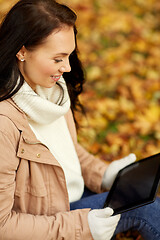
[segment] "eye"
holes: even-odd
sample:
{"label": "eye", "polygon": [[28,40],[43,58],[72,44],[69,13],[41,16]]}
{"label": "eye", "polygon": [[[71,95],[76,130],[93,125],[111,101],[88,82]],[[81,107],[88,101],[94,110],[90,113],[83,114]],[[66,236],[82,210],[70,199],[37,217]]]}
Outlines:
{"label": "eye", "polygon": [[53,60],[57,63],[64,61],[61,59],[55,59]]}

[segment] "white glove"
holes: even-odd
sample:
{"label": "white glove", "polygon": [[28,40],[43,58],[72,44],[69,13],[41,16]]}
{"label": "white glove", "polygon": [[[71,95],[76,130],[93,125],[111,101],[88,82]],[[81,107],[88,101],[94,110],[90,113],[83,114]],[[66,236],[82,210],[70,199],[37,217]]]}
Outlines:
{"label": "white glove", "polygon": [[88,221],[91,233],[94,240],[109,240],[111,239],[113,235],[119,220],[120,220],[120,215],[110,216],[113,214],[113,210],[111,208],[107,207],[107,208],[96,210],[91,210],[88,214]]}
{"label": "white glove", "polygon": [[116,177],[118,172],[125,167],[130,164],[134,162],[135,160],[136,162],[136,155],[132,153],[127,156],[119,160],[116,160],[110,163],[110,164],[106,170],[103,177],[102,184],[102,189],[105,189],[110,190],[111,187]]}

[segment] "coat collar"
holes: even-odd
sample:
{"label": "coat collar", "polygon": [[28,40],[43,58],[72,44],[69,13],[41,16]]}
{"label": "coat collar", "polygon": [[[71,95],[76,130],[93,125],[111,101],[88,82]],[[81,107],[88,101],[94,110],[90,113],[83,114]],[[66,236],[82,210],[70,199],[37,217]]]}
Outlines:
{"label": "coat collar", "polygon": [[23,132],[23,134],[24,138],[28,139],[28,138],[32,141],[38,141],[31,129],[28,123],[27,117],[26,116],[24,112],[14,103],[12,99],[8,99],[1,102],[0,103],[0,114],[3,115],[7,116],[15,125],[19,131]]}
{"label": "coat collar", "polygon": [[47,148],[47,147],[38,140],[33,132],[30,127],[26,116],[24,112],[14,103],[12,99],[8,99],[1,102],[0,103],[0,115],[3,115],[8,117],[14,124],[21,134],[20,133],[20,138],[17,153],[17,157],[21,158],[22,159],[27,159],[31,161],[36,162],[53,165],[57,166],[61,168],[59,163]]}

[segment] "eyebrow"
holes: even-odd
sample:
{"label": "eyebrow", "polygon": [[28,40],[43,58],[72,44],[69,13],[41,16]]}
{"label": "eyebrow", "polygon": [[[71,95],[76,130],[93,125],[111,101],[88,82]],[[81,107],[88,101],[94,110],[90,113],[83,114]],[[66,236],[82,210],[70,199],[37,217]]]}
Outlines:
{"label": "eyebrow", "polygon": [[75,50],[75,49],[70,53],[62,53],[64,52],[55,54],[55,56],[60,56],[58,55],[64,56],[68,56],[72,54]]}
{"label": "eyebrow", "polygon": [[63,56],[67,56],[71,54],[66,53],[57,53],[56,56],[62,55]]}

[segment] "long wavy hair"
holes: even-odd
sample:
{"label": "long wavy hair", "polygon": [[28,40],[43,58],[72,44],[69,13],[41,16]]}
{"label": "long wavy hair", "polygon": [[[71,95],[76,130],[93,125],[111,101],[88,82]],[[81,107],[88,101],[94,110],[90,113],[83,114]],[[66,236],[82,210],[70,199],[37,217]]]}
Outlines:
{"label": "long wavy hair", "polygon": [[[64,78],[66,82],[71,100],[71,108],[73,112],[78,109],[81,105],[78,98],[79,94],[82,92],[84,80],[84,72],[80,61],[78,57],[77,41],[76,38],[77,34],[77,30],[75,24],[77,16],[70,8],[53,0],[20,0],[14,5],[5,17],[2,22],[0,28],[0,102],[11,97],[20,89],[23,84],[24,80],[18,68],[17,60],[16,55],[24,45],[27,49],[33,49],[37,46],[41,44],[53,31],[62,27],[65,25],[69,26],[73,26],[75,35],[76,48],[70,57],[71,72],[63,74]],[[20,81],[17,81],[19,77]]]}

